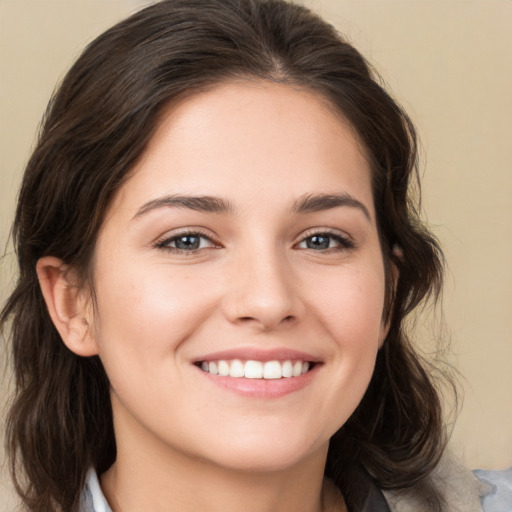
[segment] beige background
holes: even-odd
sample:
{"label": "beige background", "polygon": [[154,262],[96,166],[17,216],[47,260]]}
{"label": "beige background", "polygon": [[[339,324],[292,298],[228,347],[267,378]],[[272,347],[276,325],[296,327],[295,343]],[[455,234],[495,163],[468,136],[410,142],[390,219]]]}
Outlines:
{"label": "beige background", "polygon": [[[424,204],[429,221],[444,245],[449,265],[444,303],[446,322],[449,327],[456,364],[464,379],[465,400],[453,434],[452,448],[471,467],[503,468],[512,464],[512,53],[512,1],[437,1],[423,0],[381,1],[303,0],[342,30],[371,61],[383,76],[392,92],[410,113],[420,132],[423,146]],[[147,3],[135,0],[0,0],[0,253],[7,241],[17,188],[40,118],[54,86],[85,44],[114,22]],[[5,298],[14,272],[12,256],[1,260],[0,299]],[[0,480],[0,510],[11,510],[13,505],[6,476]]]}

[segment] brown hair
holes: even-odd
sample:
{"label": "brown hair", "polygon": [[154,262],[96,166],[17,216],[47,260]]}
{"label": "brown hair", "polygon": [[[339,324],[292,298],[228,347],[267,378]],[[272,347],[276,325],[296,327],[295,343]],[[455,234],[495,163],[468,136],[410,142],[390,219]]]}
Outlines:
{"label": "brown hair", "polygon": [[[306,9],[280,0],[165,0],[146,8],[107,31],[89,45],[66,76],[48,106],[37,145],[26,167],[17,208],[13,234],[19,266],[18,284],[4,307],[0,320],[3,326],[11,319],[12,353],[16,384],[15,397],[7,419],[7,442],[14,481],[28,511],[74,510],[89,466],[102,473],[114,462],[116,455],[108,380],[98,357],[80,358],[64,347],[46,309],[35,270],[38,259],[48,254],[60,258],[87,280],[98,232],[111,199],[147,145],[162,110],[170,101],[233,78],[250,77],[302,86],[325,97],[355,128],[371,159],[374,198],[387,273],[387,310],[391,328],[377,359],[374,374],[366,394],[354,414],[332,438],[325,471],[341,489],[352,510],[357,506],[357,493],[351,492],[362,467],[382,489],[403,488],[425,480],[443,452],[445,441],[439,397],[428,371],[406,337],[403,324],[406,316],[429,296],[438,297],[442,279],[442,256],[438,245],[420,221],[410,194],[410,182],[416,180],[417,151],[415,130],[407,116],[385,91],[363,57],[331,26]],[[389,274],[392,262],[400,269],[395,291]]]}

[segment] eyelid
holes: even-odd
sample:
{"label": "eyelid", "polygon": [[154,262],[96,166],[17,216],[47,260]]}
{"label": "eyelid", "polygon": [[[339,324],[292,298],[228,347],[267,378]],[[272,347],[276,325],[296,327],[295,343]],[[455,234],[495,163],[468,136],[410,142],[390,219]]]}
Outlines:
{"label": "eyelid", "polygon": [[300,241],[311,236],[324,234],[327,235],[336,236],[348,241],[355,243],[353,239],[349,234],[344,231],[338,229],[325,227],[311,228],[300,234],[299,242]]}

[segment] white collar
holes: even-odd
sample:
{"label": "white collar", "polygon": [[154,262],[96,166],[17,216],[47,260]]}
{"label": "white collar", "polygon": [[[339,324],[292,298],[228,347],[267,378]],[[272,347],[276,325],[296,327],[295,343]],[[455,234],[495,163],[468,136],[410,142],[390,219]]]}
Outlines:
{"label": "white collar", "polygon": [[85,512],[91,511],[92,512],[112,512],[112,511],[101,489],[95,469],[90,468],[87,473],[84,491],[82,498],[83,501],[81,509]]}

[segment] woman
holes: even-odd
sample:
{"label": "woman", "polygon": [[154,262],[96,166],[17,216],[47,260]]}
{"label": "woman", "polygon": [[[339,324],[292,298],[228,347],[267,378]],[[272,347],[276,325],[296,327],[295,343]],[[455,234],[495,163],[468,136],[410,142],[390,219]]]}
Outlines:
{"label": "woman", "polygon": [[[425,299],[438,296],[442,279],[442,254],[413,206],[409,184],[415,179],[416,145],[414,129],[408,117],[380,86],[364,59],[327,24],[305,9],[280,1],[233,0],[173,0],[156,3],[109,30],[89,45],[65,78],[49,106],[39,140],[25,172],[13,231],[20,267],[19,281],[3,312],[2,323],[11,319],[17,393],[9,415],[7,434],[13,475],[28,511],[233,510],[356,511],[403,510],[455,510],[444,487],[438,485],[445,436],[438,393],[427,368],[408,341],[403,321]],[[478,508],[477,484],[464,485],[466,503]]]}

